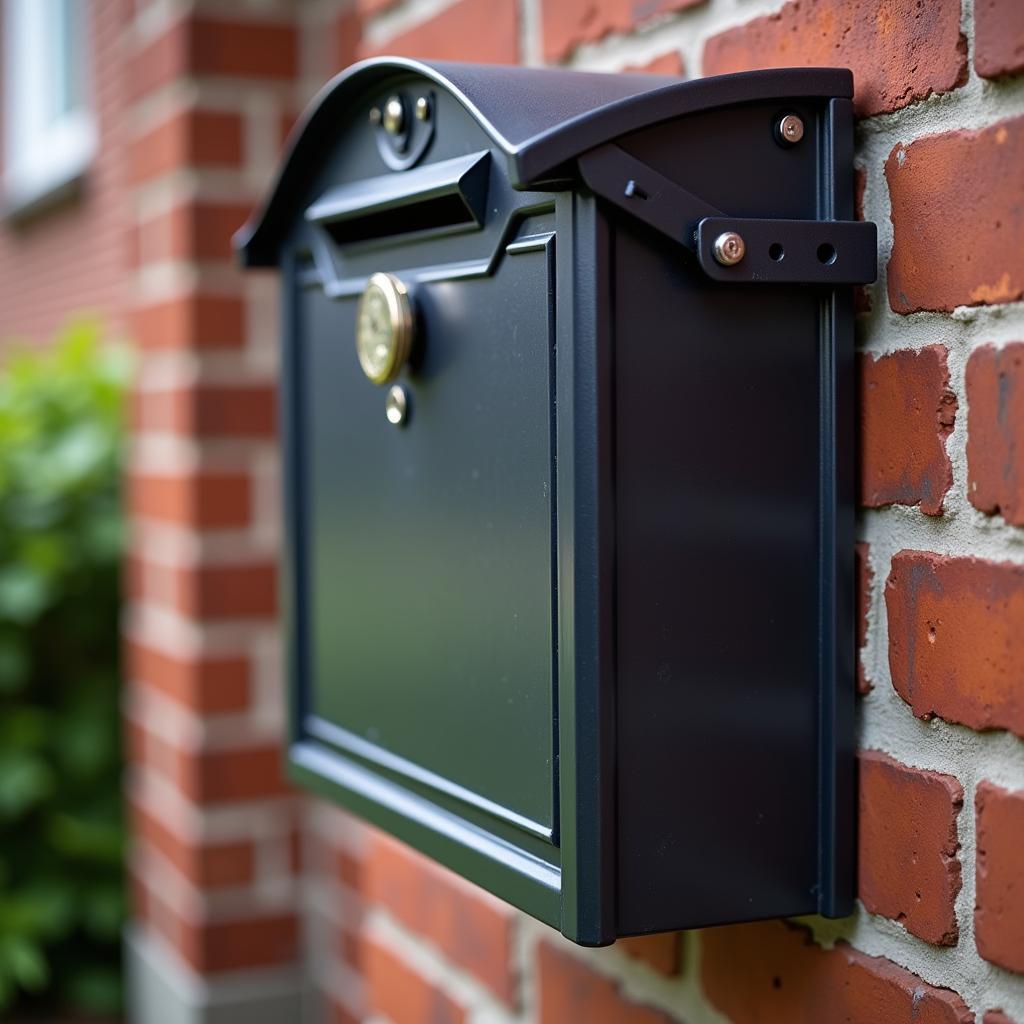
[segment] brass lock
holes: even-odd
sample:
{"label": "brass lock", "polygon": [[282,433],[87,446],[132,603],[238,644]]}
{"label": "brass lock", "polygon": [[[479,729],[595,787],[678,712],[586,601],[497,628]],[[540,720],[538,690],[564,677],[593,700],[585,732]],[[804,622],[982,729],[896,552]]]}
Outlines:
{"label": "brass lock", "polygon": [[411,353],[414,329],[413,312],[407,289],[400,279],[389,273],[377,272],[369,278],[358,305],[355,337],[357,354],[361,368],[370,381],[379,385],[387,384],[395,379]]}

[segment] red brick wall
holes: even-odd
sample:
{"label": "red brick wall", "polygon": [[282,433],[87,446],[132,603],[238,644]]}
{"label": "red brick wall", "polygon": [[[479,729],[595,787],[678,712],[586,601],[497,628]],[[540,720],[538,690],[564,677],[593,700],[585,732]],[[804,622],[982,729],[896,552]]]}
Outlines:
{"label": "red brick wall", "polygon": [[79,194],[22,221],[0,220],[0,346],[14,338],[36,342],[48,341],[69,317],[87,312],[100,316],[113,332],[122,328],[126,261],[123,165],[125,107],[122,51],[127,44],[122,24],[129,0],[92,0],[86,20],[90,52],[89,66],[93,108],[98,132],[98,147]]}
{"label": "red brick wall", "polygon": [[[171,988],[190,977],[214,1000],[305,970],[336,1022],[385,1017],[395,1024],[478,1020],[647,1024],[670,1021],[746,1024],[1024,1023],[1024,314],[1024,33],[1018,0],[670,0],[357,0],[354,11],[336,0],[135,1],[120,29],[123,61],[104,65],[126,95],[120,145],[127,185],[118,195],[133,263],[127,277],[90,283],[81,253],[88,230],[40,222],[39,231],[65,230],[69,304],[123,307],[140,350],[128,495],[133,527],[127,570],[128,721],[137,935],[161,956]],[[780,64],[848,64],[856,72],[860,206],[880,226],[880,281],[860,295],[861,474],[860,479],[860,904],[850,920],[760,924],[633,940],[586,952],[335,809],[290,794],[280,779],[281,685],[274,594],[277,552],[277,465],[274,440],[275,290],[273,281],[233,270],[227,239],[267,181],[286,126],[317,84],[357,54],[390,53],[571,65],[612,71],[645,65],[697,75]],[[0,235],[0,290],[13,260],[23,285],[0,293],[3,316],[32,330],[58,312],[32,299],[53,281],[43,241]],[[99,21],[118,5],[96,1]]]}

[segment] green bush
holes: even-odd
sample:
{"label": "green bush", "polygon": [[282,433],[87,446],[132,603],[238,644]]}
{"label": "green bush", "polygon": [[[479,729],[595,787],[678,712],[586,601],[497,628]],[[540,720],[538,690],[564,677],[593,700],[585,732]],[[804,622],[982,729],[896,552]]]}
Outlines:
{"label": "green bush", "polygon": [[113,1013],[121,1006],[119,939],[125,911],[119,708],[118,624],[121,529],[118,494],[122,437],[122,397],[127,376],[126,353],[100,347],[94,328],[76,325],[50,351],[16,355],[0,368],[0,1011]]}

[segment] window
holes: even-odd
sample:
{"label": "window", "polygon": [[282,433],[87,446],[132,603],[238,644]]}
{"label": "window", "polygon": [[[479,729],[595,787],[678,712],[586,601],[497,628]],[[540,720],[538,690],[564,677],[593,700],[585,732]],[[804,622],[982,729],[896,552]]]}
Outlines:
{"label": "window", "polygon": [[9,210],[33,205],[77,179],[87,166],[96,144],[95,127],[87,99],[85,37],[87,29],[88,0],[2,0],[4,51],[4,156],[3,179],[4,206]]}

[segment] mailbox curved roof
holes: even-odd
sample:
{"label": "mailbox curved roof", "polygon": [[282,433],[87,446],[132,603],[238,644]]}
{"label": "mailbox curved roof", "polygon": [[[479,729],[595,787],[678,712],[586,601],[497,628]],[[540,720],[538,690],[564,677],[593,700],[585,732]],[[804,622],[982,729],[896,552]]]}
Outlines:
{"label": "mailbox curved roof", "polygon": [[423,62],[407,58],[379,57],[356,63],[332,79],[318,94],[291,135],[290,147],[264,205],[235,236],[235,246],[247,266],[274,265],[278,246],[296,211],[292,207],[310,163],[321,155],[331,139],[337,119],[357,96],[397,72],[410,71],[436,83],[459,101],[507,156],[510,180],[514,186],[540,188],[549,182],[571,176],[570,163],[582,153],[625,134],[681,115],[766,98],[853,97],[853,80],[850,70],[829,68],[763,70],[684,82],[672,76],[583,72],[556,68],[530,68],[451,62]]}

